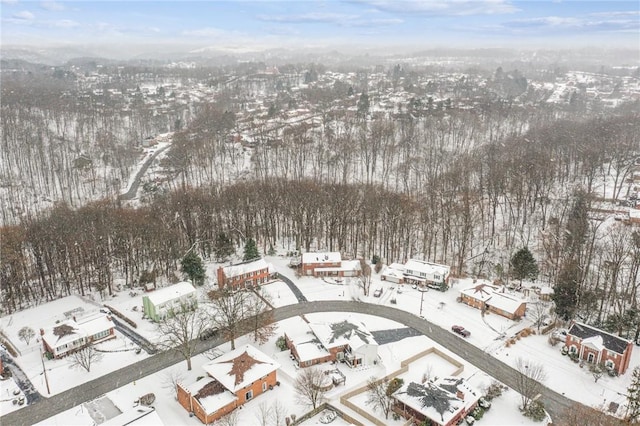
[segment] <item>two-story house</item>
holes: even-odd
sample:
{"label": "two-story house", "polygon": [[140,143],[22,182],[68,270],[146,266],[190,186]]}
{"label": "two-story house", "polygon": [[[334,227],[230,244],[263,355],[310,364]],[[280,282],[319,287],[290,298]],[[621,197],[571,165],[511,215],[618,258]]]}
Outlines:
{"label": "two-story house", "polygon": [[301,274],[305,276],[324,277],[322,276],[343,277],[352,277],[361,275],[360,261],[356,260],[342,260],[340,252],[326,252],[322,253],[303,253],[301,257],[300,268],[301,266]]}
{"label": "two-story house", "polygon": [[149,293],[143,297],[143,310],[145,315],[152,320],[157,322],[169,315],[172,309],[178,309],[182,305],[194,306],[197,302],[197,291],[190,282],[181,282]]}
{"label": "two-story house", "polygon": [[348,319],[334,323],[309,323],[306,330],[300,329],[294,333],[285,333],[285,338],[287,345],[300,367],[307,367],[317,364],[330,361],[343,361],[348,365],[352,367],[375,364],[378,360],[378,345],[373,336],[363,323]]}
{"label": "two-story house", "polygon": [[218,286],[221,289],[226,287],[232,289],[254,287],[267,282],[270,275],[270,266],[263,258],[253,260],[218,268],[217,273]]}
{"label": "two-story house", "polygon": [[177,384],[177,394],[178,402],[188,411],[193,414],[205,424],[209,424],[215,421],[263,393],[274,388],[277,384],[277,371],[280,365],[272,359],[251,345],[246,345],[219,357],[203,366],[207,376],[189,385]]}
{"label": "two-story house", "polygon": [[590,363],[602,364],[607,368],[615,371],[620,375],[625,373],[629,365],[633,346],[632,342],[599,329],[576,321],[573,321],[567,333],[565,343],[569,353],[577,354],[579,358]]}
{"label": "two-story house", "polygon": [[409,259],[404,266],[404,278],[403,282],[411,284],[424,285],[437,288],[443,283],[448,284],[450,272],[450,267],[446,265],[423,261],[415,259]]}

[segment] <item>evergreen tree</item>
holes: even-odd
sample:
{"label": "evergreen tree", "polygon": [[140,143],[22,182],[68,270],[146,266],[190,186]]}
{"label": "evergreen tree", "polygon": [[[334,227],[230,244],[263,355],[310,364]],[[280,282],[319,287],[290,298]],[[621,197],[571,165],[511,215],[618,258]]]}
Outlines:
{"label": "evergreen tree", "polygon": [[260,257],[256,243],[254,239],[253,238],[249,238],[246,243],[244,249],[244,256],[243,261],[247,261],[258,258]]}
{"label": "evergreen tree", "polygon": [[184,257],[181,262],[181,271],[196,285],[200,285],[204,284],[204,280],[206,276],[204,267],[201,257],[191,249]]}
{"label": "evergreen tree", "polygon": [[368,94],[363,92],[361,95],[359,100],[357,104],[357,113],[358,117],[363,118],[368,114],[370,107],[370,103]]}
{"label": "evergreen tree", "polygon": [[628,423],[636,423],[640,418],[640,367],[635,367],[632,374],[632,379],[630,384],[627,390],[627,412],[626,419]]}
{"label": "evergreen tree", "polygon": [[511,259],[510,264],[512,277],[522,282],[523,279],[528,279],[533,280],[538,277],[539,269],[537,263],[527,246],[516,252]]}
{"label": "evergreen tree", "polygon": [[576,309],[578,298],[578,286],[580,273],[578,265],[576,261],[572,259],[567,259],[562,266],[558,275],[552,298],[555,304],[555,311],[558,316],[567,321],[573,318]]}
{"label": "evergreen tree", "polygon": [[220,232],[217,236],[216,241],[214,252],[217,260],[219,262],[226,260],[230,255],[234,254],[235,249],[231,240],[224,232]]}

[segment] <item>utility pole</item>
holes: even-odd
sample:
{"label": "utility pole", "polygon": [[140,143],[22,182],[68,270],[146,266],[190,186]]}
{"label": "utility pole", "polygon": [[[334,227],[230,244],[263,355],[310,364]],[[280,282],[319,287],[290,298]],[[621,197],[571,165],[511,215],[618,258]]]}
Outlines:
{"label": "utility pole", "polygon": [[41,352],[41,359],[43,371],[44,376],[48,394],[50,395],[50,389],[49,385],[48,378],[44,362],[44,354],[42,350]]}

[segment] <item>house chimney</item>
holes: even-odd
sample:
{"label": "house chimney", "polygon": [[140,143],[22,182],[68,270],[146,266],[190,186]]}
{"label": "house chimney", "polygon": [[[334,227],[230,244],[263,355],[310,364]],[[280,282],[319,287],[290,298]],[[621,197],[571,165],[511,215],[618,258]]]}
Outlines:
{"label": "house chimney", "polygon": [[43,336],[44,336],[45,332],[43,328],[40,328],[40,335]]}
{"label": "house chimney", "polygon": [[464,401],[465,394],[462,391],[458,390],[457,389],[456,396],[456,397]]}
{"label": "house chimney", "polygon": [[110,315],[108,315],[106,316],[107,320],[112,321],[112,316]]}

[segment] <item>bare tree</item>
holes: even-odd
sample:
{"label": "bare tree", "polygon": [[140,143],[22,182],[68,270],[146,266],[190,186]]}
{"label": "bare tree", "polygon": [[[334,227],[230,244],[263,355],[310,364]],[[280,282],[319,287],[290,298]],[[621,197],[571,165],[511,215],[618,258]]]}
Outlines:
{"label": "bare tree", "polygon": [[167,350],[174,349],[182,355],[187,363],[187,369],[191,371],[191,358],[195,353],[199,341],[198,337],[206,327],[207,323],[204,313],[196,305],[188,303],[181,303],[168,310],[167,315],[158,322],[157,326],[161,336],[160,346]]}
{"label": "bare tree", "polygon": [[546,373],[542,364],[530,362],[519,357],[516,361],[515,367],[518,372],[514,389],[520,394],[522,403],[521,410],[526,411],[530,404],[539,393],[543,385],[540,383],[546,379]]}
{"label": "bare tree", "polygon": [[94,347],[90,345],[87,345],[82,348],[74,352],[70,356],[70,368],[78,367],[83,369],[89,372],[92,365],[99,362],[103,359],[103,353],[96,351]]}
{"label": "bare tree", "polygon": [[235,410],[216,421],[216,424],[222,426],[237,426],[239,423],[239,415],[237,410]]}
{"label": "bare tree", "polygon": [[212,291],[208,294],[212,307],[211,317],[210,319],[212,323],[225,333],[225,337],[229,339],[231,343],[231,350],[235,349],[235,339],[241,333],[240,326],[242,321],[247,317],[251,300],[250,293],[243,291],[236,291],[225,289],[224,290]]}
{"label": "bare tree", "polygon": [[371,377],[367,383],[367,398],[365,403],[372,406],[375,409],[380,409],[384,414],[386,419],[387,419],[393,405],[392,395],[402,386],[404,380],[397,378],[390,380],[386,379],[376,379],[375,377]]}
{"label": "bare tree", "polygon": [[270,338],[274,336],[278,327],[277,323],[274,322],[272,308],[270,302],[270,296],[267,294],[259,294],[256,292],[252,301],[248,304],[247,315],[251,322],[251,326],[254,336],[254,342],[255,342],[261,345],[267,342]]}
{"label": "bare tree", "polygon": [[272,426],[283,426],[285,423],[286,412],[286,408],[280,400],[275,400],[271,407],[271,418],[270,418]]}
{"label": "bare tree", "polygon": [[34,336],[35,338],[35,333],[33,329],[27,326],[24,327],[23,327],[18,331],[18,335],[21,340],[22,340],[28,345],[30,341]]}
{"label": "bare tree", "polygon": [[371,267],[367,263],[365,259],[360,259],[360,264],[362,275],[359,281],[360,286],[363,290],[365,297],[369,294],[371,283]]}
{"label": "bare tree", "polygon": [[548,317],[548,310],[546,304],[540,301],[532,303],[527,304],[527,315],[537,329],[537,332],[540,333],[540,330],[545,321]]}
{"label": "bare tree", "polygon": [[325,400],[325,390],[323,390],[323,383],[326,379],[324,372],[316,368],[306,368],[301,370],[296,378],[294,385],[294,388],[296,392],[295,401],[303,405],[309,406],[315,409]]}
{"label": "bare tree", "polygon": [[177,392],[176,394],[177,384],[184,379],[184,376],[179,372],[174,369],[170,371],[163,372],[162,383],[161,387],[165,389],[172,395],[177,399]]}
{"label": "bare tree", "polygon": [[258,405],[258,409],[255,413],[255,416],[258,421],[260,426],[268,426],[270,419],[272,415],[272,407],[268,406],[267,402],[262,402]]}

